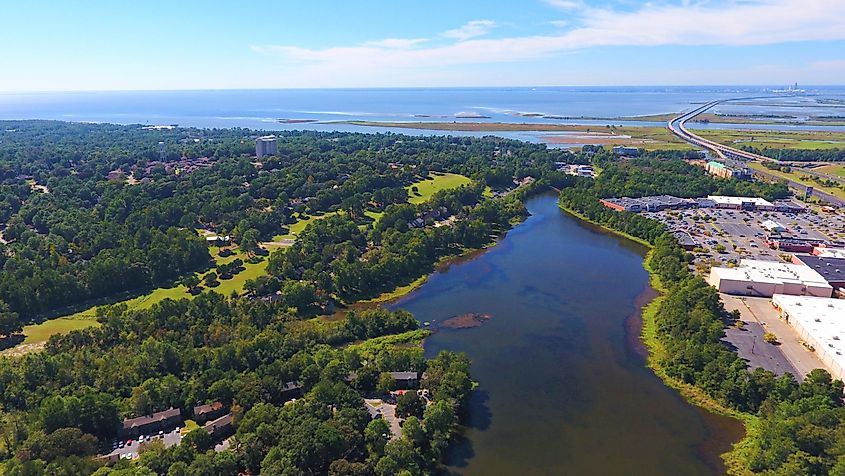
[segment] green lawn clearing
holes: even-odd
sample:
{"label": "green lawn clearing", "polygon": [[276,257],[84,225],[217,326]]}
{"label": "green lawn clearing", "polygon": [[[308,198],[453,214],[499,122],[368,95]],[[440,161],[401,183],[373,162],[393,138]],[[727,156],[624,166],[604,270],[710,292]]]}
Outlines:
{"label": "green lawn clearing", "polygon": [[[406,187],[409,195],[409,202],[413,204],[418,204],[423,203],[431,199],[434,194],[440,191],[459,187],[465,185],[469,185],[472,181],[471,179],[462,175],[450,173],[432,175],[430,180],[424,180],[417,182],[410,186]],[[417,188],[417,192],[412,191],[413,186]]]}

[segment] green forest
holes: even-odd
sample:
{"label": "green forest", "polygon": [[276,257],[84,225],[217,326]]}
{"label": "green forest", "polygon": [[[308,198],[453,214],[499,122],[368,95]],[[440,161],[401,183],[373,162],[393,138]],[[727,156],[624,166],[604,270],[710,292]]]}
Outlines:
{"label": "green forest", "polygon": [[[257,130],[146,129],[142,127],[38,121],[5,122],[0,135],[0,202],[3,237],[0,282],[1,333],[12,344],[22,325],[92,302],[120,302],[126,295],[171,282],[182,282],[195,298],[163,301],[141,310],[122,304],[100,306],[95,313],[100,326],[51,337],[42,351],[0,358],[0,457],[4,475],[256,474],[411,475],[437,472],[465,414],[472,385],[467,357],[446,352],[426,360],[420,344],[427,333],[409,313],[375,308],[351,310],[348,306],[411,282],[431,272],[437,262],[487,245],[526,215],[521,198],[541,185],[567,186],[573,180],[557,170],[556,163],[579,158],[567,152],[504,139],[414,138],[406,136],[303,132],[279,134],[279,152],[258,162],[252,154]],[[241,272],[241,259],[218,265],[204,234],[224,236],[247,257],[268,254],[259,244],[285,234],[292,224],[315,216],[290,246],[270,251],[266,274],[247,282],[241,295],[223,296],[203,289],[193,272],[215,268],[202,282],[207,286]],[[123,420],[175,409],[186,422],[178,445],[165,445],[166,437],[145,442],[135,461],[95,459],[127,441]],[[193,423],[192,408],[213,403],[227,409],[231,424],[225,450],[216,436]],[[408,202],[416,184],[445,172],[471,177],[471,185],[438,191],[420,203]],[[368,411],[364,398],[394,398],[400,431]],[[420,379],[409,391],[394,376],[409,371]],[[517,184],[529,176],[537,179],[522,187]]]}

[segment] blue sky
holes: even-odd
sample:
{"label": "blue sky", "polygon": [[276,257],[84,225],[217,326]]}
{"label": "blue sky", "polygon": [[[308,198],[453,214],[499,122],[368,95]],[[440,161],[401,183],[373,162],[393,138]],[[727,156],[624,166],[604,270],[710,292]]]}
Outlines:
{"label": "blue sky", "polygon": [[527,0],[323,1],[192,1],[126,0],[71,2],[29,0],[4,3],[0,24],[0,91],[347,87],[605,85],[837,84],[845,84],[845,0],[671,0],[659,1]]}

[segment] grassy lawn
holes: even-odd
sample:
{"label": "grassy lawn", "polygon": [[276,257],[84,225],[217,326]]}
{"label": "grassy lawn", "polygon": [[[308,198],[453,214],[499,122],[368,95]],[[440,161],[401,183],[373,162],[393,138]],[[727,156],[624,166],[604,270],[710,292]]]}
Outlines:
{"label": "grassy lawn", "polygon": [[[470,178],[458,174],[446,173],[432,176],[432,180],[425,180],[417,182],[411,186],[405,187],[409,195],[409,202],[413,204],[418,204],[423,203],[431,199],[434,194],[441,190],[451,189],[470,184],[472,182]],[[412,186],[416,186],[418,190],[416,194],[410,190]]]}
{"label": "grassy lawn", "polygon": [[338,212],[331,212],[318,215],[311,215],[304,219],[298,219],[295,223],[288,226],[288,233],[284,235],[278,235],[273,238],[273,241],[279,241],[283,239],[295,239],[297,235],[303,231],[308,225],[314,221],[335,215]]}
{"label": "grassy lawn", "polygon": [[187,434],[196,429],[198,429],[201,427],[194,421],[189,419],[184,421],[185,425],[184,426],[180,431],[180,435],[183,436],[187,435]]}
{"label": "grassy lawn", "polygon": [[23,331],[25,338],[22,344],[36,344],[46,342],[50,336],[57,334],[64,335],[72,331],[100,325],[92,316],[75,316],[52,319],[38,324],[24,326]]}
{"label": "grassy lawn", "polygon": [[714,141],[733,146],[749,145],[758,148],[816,150],[824,150],[845,148],[845,133],[839,132],[817,131],[786,131],[764,130],[705,130],[699,129],[694,131],[701,136]]}
{"label": "grassy lawn", "polygon": [[[220,250],[216,247],[210,247],[210,251],[217,264],[226,264],[237,258],[244,260],[244,270],[228,280],[219,280],[220,285],[213,288],[203,288],[228,296],[234,291],[241,292],[246,281],[257,277],[263,274],[267,265],[266,259],[254,264],[246,262],[246,257],[239,250],[227,257],[219,257],[216,253]],[[149,308],[165,299],[177,300],[183,298],[192,299],[193,297],[183,285],[178,285],[169,287],[160,287],[146,294],[120,302],[128,306],[130,310],[140,310]],[[98,305],[64,318],[53,319],[42,324],[43,325],[62,320],[86,320],[93,323]],[[210,270],[202,273],[195,273],[201,280]],[[29,335],[25,328],[24,332],[29,340]],[[46,334],[45,340],[50,334]]]}
{"label": "grassy lawn", "polygon": [[845,199],[845,191],[839,188],[828,187],[822,186],[812,180],[801,178],[807,175],[794,171],[787,173],[781,171],[768,169],[759,163],[749,161],[748,166],[754,169],[768,172],[782,178],[794,181],[803,185],[814,187],[817,190],[825,192],[838,198]]}
{"label": "grassy lawn", "polygon": [[838,176],[845,177],[845,165],[838,165],[830,164],[832,165],[827,165],[813,169],[826,174]]}

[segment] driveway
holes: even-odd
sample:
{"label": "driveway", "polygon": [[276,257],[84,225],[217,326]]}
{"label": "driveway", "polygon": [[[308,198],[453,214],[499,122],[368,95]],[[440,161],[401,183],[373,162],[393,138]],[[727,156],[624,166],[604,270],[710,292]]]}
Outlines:
{"label": "driveway", "polygon": [[393,439],[401,436],[401,423],[395,414],[396,405],[387,403],[380,399],[365,399],[365,403],[370,414],[374,416],[380,414],[389,423]]}

